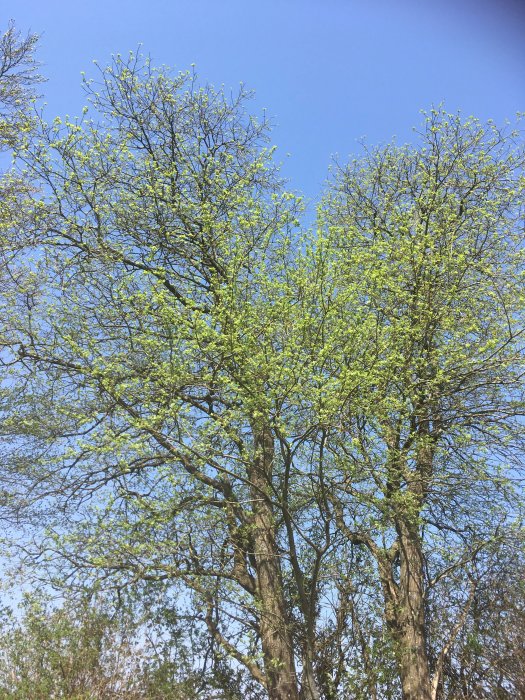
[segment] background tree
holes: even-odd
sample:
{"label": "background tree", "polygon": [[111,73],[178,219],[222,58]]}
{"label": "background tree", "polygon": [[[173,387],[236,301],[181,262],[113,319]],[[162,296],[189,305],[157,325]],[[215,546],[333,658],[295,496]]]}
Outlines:
{"label": "background tree", "polygon": [[25,38],[16,28],[14,23],[10,22],[9,26],[0,39],[0,143],[3,149],[6,145],[10,147],[19,141],[20,132],[25,130],[32,124],[28,107],[34,99],[34,86],[42,81],[34,55],[35,47],[39,37],[35,34],[28,34]]}
{"label": "background tree", "polygon": [[[229,678],[229,686],[221,679],[217,668],[200,664],[194,651],[188,644],[189,637],[177,622],[161,618],[155,608],[147,605],[144,600],[130,602],[129,594],[118,604],[108,596],[92,595],[81,597],[68,592],[58,605],[48,596],[36,593],[25,596],[18,611],[4,611],[0,639],[0,699],[5,700],[48,700],[53,697],[68,700],[183,700],[240,698]],[[194,646],[199,647],[197,640],[193,639]]]}
{"label": "background tree", "polygon": [[[34,55],[36,44],[39,38],[33,33],[24,37],[16,28],[14,23],[10,22],[7,29],[0,37],[0,235],[0,315],[2,319],[0,323],[0,346],[3,346],[6,314],[4,295],[13,284],[22,286],[21,270],[13,261],[14,251],[19,249],[18,234],[27,224],[27,201],[30,193],[34,192],[34,185],[24,176],[9,167],[10,153],[31,131],[37,121],[32,111],[35,98],[35,86],[42,81]],[[13,514],[13,504],[7,497],[7,492],[0,490],[0,505],[2,518]],[[3,410],[8,410],[4,402],[9,400],[7,394],[3,392],[4,376],[0,382],[0,400]],[[8,475],[2,472],[2,479]]]}
{"label": "background tree", "polygon": [[137,650],[130,647],[130,630],[125,630],[125,624],[114,625],[106,612],[90,609],[88,605],[68,602],[63,606],[55,609],[44,599],[35,596],[24,599],[22,620],[17,620],[16,616],[4,617],[1,641],[0,688],[0,698],[21,700],[31,698],[46,699],[56,697],[66,698],[70,700],[130,697],[140,697],[137,692],[140,672],[140,658]]}
{"label": "background tree", "polygon": [[523,554],[523,541],[509,536],[502,545],[491,548],[486,558],[484,575],[479,581],[464,625],[458,636],[457,643],[450,649],[444,664],[442,697],[508,698],[521,697],[525,690],[523,685],[525,658],[522,630],[524,626]]}

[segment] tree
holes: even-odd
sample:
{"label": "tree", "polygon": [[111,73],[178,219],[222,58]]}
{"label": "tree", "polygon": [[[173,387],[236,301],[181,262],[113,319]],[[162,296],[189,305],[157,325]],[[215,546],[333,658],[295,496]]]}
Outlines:
{"label": "tree", "polygon": [[119,603],[101,595],[77,596],[68,592],[59,605],[41,592],[24,596],[18,614],[10,609],[3,612],[0,638],[0,699],[5,700],[48,700],[53,697],[68,700],[189,700],[212,697],[225,698],[229,696],[217,691],[216,678],[205,668],[197,668],[186,644],[187,640],[177,625],[160,619],[151,608],[146,612],[144,601]]}
{"label": "tree", "polygon": [[13,613],[4,615],[2,622],[0,674],[0,697],[4,700],[63,698],[70,700],[93,700],[125,697],[138,698],[137,685],[133,678],[133,670],[139,676],[139,656],[136,649],[130,648],[129,629],[124,632],[124,625],[118,627],[105,612],[96,610],[88,605],[69,601],[59,608],[54,608],[43,598],[34,596],[23,601],[23,617],[19,621]]}
{"label": "tree", "polygon": [[[514,135],[433,112],[421,137],[421,148],[381,148],[340,171],[321,206],[317,232],[298,235],[299,200],[285,190],[266,145],[268,128],[245,114],[246,91],[233,96],[199,85],[191,74],[174,76],[132,55],[102,70],[99,84],[86,82],[89,99],[99,118],[45,124],[19,150],[20,162],[43,189],[33,197],[24,229],[10,230],[9,245],[26,265],[6,297],[7,324],[2,357],[9,374],[3,433],[11,448],[5,467],[12,475],[9,499],[49,506],[48,527],[36,550],[69,577],[126,587],[138,582],[170,585],[230,677],[240,670],[246,697],[276,700],[334,700],[339,697],[434,699],[441,690],[450,652],[467,622],[490,550],[520,513],[511,483],[521,467],[523,275],[523,154]],[[439,623],[429,613],[438,602],[442,605]]]}
{"label": "tree", "polygon": [[[38,38],[34,33],[23,37],[11,21],[8,28],[0,37],[0,156],[7,156],[8,151],[15,148],[30,132],[36,123],[31,113],[35,97],[34,86],[43,80],[38,72],[38,64],[33,57]],[[0,314],[4,309],[3,296],[15,279],[21,284],[20,271],[13,263],[12,257],[13,253],[12,242],[16,235],[16,231],[23,230],[26,224],[27,202],[30,193],[34,192],[34,186],[23,176],[12,169],[0,172],[0,294]],[[2,517],[6,517],[11,510],[11,503],[4,492],[0,490],[0,507],[2,507]],[[0,399],[4,410],[9,410],[3,403],[8,399],[0,384]],[[0,326],[0,346],[4,344],[4,322]],[[2,320],[6,316],[2,312]]]}
{"label": "tree", "polygon": [[28,106],[34,100],[34,86],[43,80],[38,72],[38,64],[34,58],[34,51],[39,36],[30,33],[24,38],[17,29],[12,21],[6,30],[0,38],[0,144],[2,148],[11,147],[19,141],[19,133],[29,128],[31,121]]}
{"label": "tree", "polygon": [[492,548],[487,557],[486,573],[478,583],[465,623],[459,634],[455,648],[451,648],[444,664],[442,697],[510,698],[524,696],[525,650],[522,632],[524,625],[523,554],[523,542],[513,542],[510,536],[502,547]]}
{"label": "tree", "polygon": [[[133,57],[127,62],[118,58],[102,75],[103,86],[89,88],[94,105],[108,122],[101,128],[89,122],[51,125],[43,130],[41,143],[24,153],[29,170],[49,191],[47,202],[36,200],[25,242],[36,242],[39,251],[26,285],[11,302],[20,309],[12,319],[12,361],[21,365],[24,385],[17,384],[18,417],[15,410],[6,425],[16,444],[22,429],[34,440],[26,455],[17,447],[14,470],[18,477],[31,462],[30,481],[40,480],[42,496],[63,493],[62,505],[75,514],[96,491],[96,508],[66,544],[71,561],[135,577],[180,579],[193,593],[212,638],[277,699],[298,697],[290,614],[285,598],[274,489],[279,481],[271,426],[279,420],[272,412],[294,380],[275,365],[271,344],[280,342],[277,332],[263,340],[264,329],[270,331],[281,311],[268,301],[286,290],[286,257],[295,216],[293,197],[283,192],[264,144],[267,126],[243,115],[244,91],[231,99],[210,88],[199,88],[187,73],[172,78]],[[226,632],[224,619],[236,621]]]}
{"label": "tree", "polygon": [[[339,171],[322,209],[325,255],[333,261],[333,280],[325,298],[339,318],[325,347],[327,380],[334,386],[331,394],[345,401],[327,399],[331,422],[326,444],[335,465],[330,500],[342,532],[352,542],[366,548],[375,561],[376,575],[383,597],[383,615],[395,646],[404,699],[435,699],[439,691],[444,661],[473,606],[484,550],[504,536],[513,521],[520,523],[521,507],[512,485],[523,467],[524,207],[523,147],[518,135],[435,110],[428,115],[418,148],[389,146],[373,150]],[[433,609],[442,586],[454,576],[456,586],[443,607]],[[438,635],[434,636],[428,611],[443,621]]]}

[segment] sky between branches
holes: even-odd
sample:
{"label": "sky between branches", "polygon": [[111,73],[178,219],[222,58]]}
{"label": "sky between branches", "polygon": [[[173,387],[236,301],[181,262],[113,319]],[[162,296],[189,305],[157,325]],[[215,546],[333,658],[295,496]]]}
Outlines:
{"label": "sky between branches", "polygon": [[104,65],[112,53],[136,50],[140,43],[156,64],[167,64],[184,71],[194,63],[201,80],[235,89],[241,80],[256,91],[255,114],[264,107],[275,126],[273,140],[292,186],[314,199],[322,188],[332,156],[337,154],[342,161],[360,151],[359,139],[364,136],[369,144],[386,142],[395,136],[401,142],[412,139],[412,127],[422,121],[418,112],[444,101],[446,109],[500,122],[525,108],[525,3],[521,0],[268,0],[261,2],[233,0],[93,0],[77,3],[54,0],[26,0],[21,3],[4,1],[2,5],[3,29],[11,16],[21,30],[42,34],[38,52],[48,83],[43,86],[50,119],[56,114],[78,115],[84,102],[79,72],[95,75],[93,59]]}

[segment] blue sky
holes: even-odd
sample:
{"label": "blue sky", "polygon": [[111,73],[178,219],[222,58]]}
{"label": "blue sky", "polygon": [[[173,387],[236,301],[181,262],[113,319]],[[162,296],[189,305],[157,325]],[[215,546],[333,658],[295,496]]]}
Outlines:
{"label": "blue sky", "polygon": [[83,99],[79,72],[93,73],[93,58],[104,64],[112,53],[134,51],[140,42],[156,63],[169,64],[182,71],[194,63],[201,80],[234,89],[241,81],[257,92],[253,107],[256,113],[264,107],[275,125],[273,139],[292,187],[313,198],[321,191],[332,156],[337,153],[342,161],[359,152],[360,136],[370,144],[392,140],[405,141],[413,138],[411,127],[421,122],[419,111],[444,101],[448,110],[502,121],[525,109],[525,0],[265,0],[257,2],[246,0],[87,0],[72,3],[63,0],[3,1],[3,27],[11,16],[20,28],[43,34],[38,54],[49,81],[44,87],[50,114],[79,114]]}

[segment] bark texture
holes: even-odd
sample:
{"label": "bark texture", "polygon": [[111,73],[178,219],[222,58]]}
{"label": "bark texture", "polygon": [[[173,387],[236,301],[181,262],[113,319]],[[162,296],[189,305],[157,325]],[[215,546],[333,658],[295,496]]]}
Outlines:
{"label": "bark texture", "polygon": [[396,640],[399,651],[399,663],[402,687],[403,700],[431,700],[432,694],[428,659],[425,636],[425,609],[423,567],[423,560],[418,532],[410,532],[411,528],[405,524],[400,527],[400,568],[399,601],[397,613]]}
{"label": "bark texture", "polygon": [[253,525],[255,552],[255,557],[257,564],[257,594],[260,606],[260,631],[269,700],[299,700],[300,695],[293,651],[293,640],[287,617],[282,581],[280,558],[275,537],[275,523],[271,499],[271,480],[274,457],[274,446],[272,434],[268,428],[255,431],[255,458],[250,477],[254,517]]}

